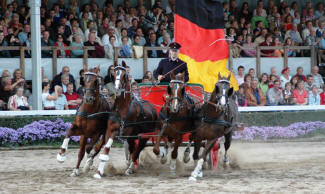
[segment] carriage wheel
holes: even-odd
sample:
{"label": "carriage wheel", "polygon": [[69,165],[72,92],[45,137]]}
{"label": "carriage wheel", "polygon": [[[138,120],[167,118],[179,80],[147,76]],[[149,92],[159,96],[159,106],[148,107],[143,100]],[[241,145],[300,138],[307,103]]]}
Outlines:
{"label": "carriage wheel", "polygon": [[208,166],[210,170],[216,170],[218,166],[218,152],[220,147],[220,143],[217,141],[219,140],[217,140],[210,152],[208,160]]}

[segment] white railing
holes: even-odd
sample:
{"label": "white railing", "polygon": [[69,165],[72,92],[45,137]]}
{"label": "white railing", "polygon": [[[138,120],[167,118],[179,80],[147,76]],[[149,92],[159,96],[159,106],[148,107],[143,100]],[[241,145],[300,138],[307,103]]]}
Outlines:
{"label": "white railing", "polygon": [[[318,111],[322,110],[325,111],[325,105],[316,105],[311,106],[305,105],[307,106],[264,106],[244,107],[239,107],[239,112],[262,112],[289,111]],[[76,112],[76,110],[32,110],[30,111],[0,111],[0,117],[17,116],[53,116],[70,115],[74,115]]]}

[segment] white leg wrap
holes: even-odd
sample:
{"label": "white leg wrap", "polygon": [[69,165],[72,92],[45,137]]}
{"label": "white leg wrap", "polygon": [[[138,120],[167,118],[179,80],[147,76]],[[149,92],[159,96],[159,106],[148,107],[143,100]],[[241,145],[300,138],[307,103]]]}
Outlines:
{"label": "white leg wrap", "polygon": [[167,155],[167,151],[169,151],[165,148],[161,148],[160,146],[160,155],[159,153],[160,157],[165,157]]}
{"label": "white leg wrap", "polygon": [[70,176],[73,177],[79,176],[79,169],[74,169],[72,173],[71,172]]}
{"label": "white leg wrap", "polygon": [[93,165],[93,158],[91,157],[87,159],[86,163],[83,168],[83,172],[85,173],[89,171],[91,166]]}
{"label": "white leg wrap", "polygon": [[192,177],[196,178],[202,169],[202,167],[204,160],[201,158],[202,159],[198,160],[197,164],[194,170],[191,175]]}
{"label": "white leg wrap", "polygon": [[61,147],[62,148],[66,150],[68,149],[68,145],[70,138],[65,138]]}
{"label": "white leg wrap", "polygon": [[112,140],[110,137],[106,145],[105,146],[106,148],[110,148],[113,142],[113,138]]}
{"label": "white leg wrap", "polygon": [[103,161],[107,162],[109,160],[109,156],[105,154],[100,154],[99,158],[102,162]]}
{"label": "white leg wrap", "polygon": [[93,157],[95,153],[94,149],[93,151],[92,149],[91,151],[87,156],[87,158],[93,158]]}
{"label": "white leg wrap", "polygon": [[100,172],[100,175],[103,175],[104,171],[104,166],[105,168],[106,161],[101,160],[98,167],[98,171]]}
{"label": "white leg wrap", "polygon": [[125,173],[126,175],[130,175],[133,174],[134,163],[132,160],[128,168]]}
{"label": "white leg wrap", "polygon": [[171,159],[170,165],[170,169],[171,171],[175,171],[176,169],[176,159]]}

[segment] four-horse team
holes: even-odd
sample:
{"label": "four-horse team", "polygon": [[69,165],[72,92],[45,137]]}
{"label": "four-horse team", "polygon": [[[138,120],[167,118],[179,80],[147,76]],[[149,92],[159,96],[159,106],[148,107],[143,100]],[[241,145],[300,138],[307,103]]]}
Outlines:
{"label": "four-horse team", "polygon": [[[103,176],[105,165],[109,159],[109,152],[116,137],[127,142],[130,155],[127,168],[124,174],[129,175],[133,173],[140,154],[151,137],[155,136],[153,151],[160,159],[161,163],[166,162],[169,147],[174,146],[171,155],[170,170],[174,175],[176,171],[176,161],[178,153],[178,148],[182,142],[184,134],[190,134],[188,143],[184,153],[183,162],[189,162],[190,145],[194,142],[194,149],[193,158],[197,165],[188,179],[195,181],[198,177],[202,177],[202,166],[208,154],[219,138],[225,136],[225,147],[224,164],[229,164],[229,159],[227,152],[231,143],[233,130],[237,125],[237,106],[232,96],[234,91],[229,82],[231,76],[223,77],[219,76],[213,92],[207,100],[193,98],[189,93],[184,91],[187,86],[188,74],[186,63],[178,58],[178,54],[180,46],[178,43],[171,43],[169,52],[170,57],[161,61],[154,76],[159,80],[168,84],[165,101],[158,112],[152,103],[134,96],[125,62],[120,65],[114,64],[113,83],[117,94],[114,101],[101,96],[98,80],[99,67],[89,70],[85,70],[85,93],[82,104],[78,109],[72,127],[66,131],[66,135],[57,158],[59,162],[65,162],[70,136],[80,136],[80,147],[77,165],[70,176],[78,176],[80,164],[86,151],[88,157],[84,170],[89,170],[95,156],[101,151],[99,157],[100,161],[96,172],[93,177],[99,179]],[[204,145],[204,152],[199,157],[199,150]],[[164,143],[164,147],[160,147],[161,139]],[[145,136],[141,134],[155,134]],[[157,86],[153,83],[152,87]]]}

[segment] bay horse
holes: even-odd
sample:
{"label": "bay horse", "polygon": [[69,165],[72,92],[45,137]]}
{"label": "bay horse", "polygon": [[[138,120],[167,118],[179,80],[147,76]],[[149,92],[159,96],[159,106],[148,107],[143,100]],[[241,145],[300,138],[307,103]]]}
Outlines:
{"label": "bay horse", "polygon": [[[202,119],[196,124],[197,130],[193,135],[194,141],[194,152],[193,156],[194,160],[199,159],[194,170],[189,178],[192,181],[196,181],[197,176],[202,177],[202,166],[204,161],[206,161],[206,158],[218,138],[224,136],[225,138],[224,147],[225,145],[224,165],[229,165],[229,158],[227,152],[231,144],[233,131],[236,126],[237,117],[238,111],[237,105],[232,97],[234,91],[233,87],[230,87],[230,75],[227,77],[222,77],[218,73],[218,80],[208,102],[204,104],[199,114]],[[198,154],[203,140],[207,140],[204,150],[200,158],[199,158]]]}
{"label": "bay horse", "polygon": [[[86,150],[89,158],[86,163],[84,170],[87,171],[92,164],[93,163],[93,159],[99,152],[104,143],[104,137],[98,143],[94,150],[91,150],[102,134],[104,136],[107,126],[107,118],[98,116],[99,117],[89,117],[90,115],[101,112],[106,112],[110,110],[112,106],[105,98],[101,97],[100,92],[100,84],[98,83],[98,79],[99,65],[97,67],[89,71],[85,70],[85,81],[84,85],[85,89],[85,94],[82,103],[77,110],[75,118],[72,124],[71,128],[67,129],[65,138],[61,147],[60,153],[57,154],[57,161],[63,163],[66,159],[66,152],[68,148],[68,144],[71,136],[80,136],[80,148],[78,156],[78,160],[75,168],[70,176],[78,176],[80,164],[83,158]],[[87,144],[88,138],[91,138],[91,141]]]}
{"label": "bay horse", "polygon": [[[175,174],[176,168],[176,161],[178,153],[178,148],[182,142],[184,134],[189,133],[195,130],[195,120],[199,118],[196,117],[195,106],[194,101],[188,96],[185,91],[186,84],[184,82],[184,73],[182,73],[178,76],[175,76],[173,72],[170,73],[171,79],[167,89],[168,96],[165,102],[160,111],[159,116],[162,121],[159,126],[157,132],[165,138],[167,138],[169,143],[165,147],[165,149],[160,150],[159,148],[161,137],[158,135],[157,140],[154,146],[153,151],[156,155],[161,157],[161,163],[165,163],[167,159],[168,148],[172,141],[174,142],[173,150],[171,156],[170,170],[172,174]],[[190,160],[189,156],[190,150],[191,140],[188,141],[187,147],[184,153],[183,161],[186,163]]]}
{"label": "bay horse", "polygon": [[136,97],[132,97],[131,86],[128,73],[126,69],[126,65],[124,61],[122,61],[122,65],[118,65],[115,61],[114,67],[113,80],[117,93],[114,105],[114,113],[108,118],[107,127],[105,138],[105,145],[103,150],[99,157],[100,161],[97,172],[93,177],[100,180],[104,172],[105,165],[109,158],[109,152],[114,139],[119,132],[121,138],[126,139],[129,145],[128,147],[130,155],[132,156],[131,161],[125,173],[127,175],[133,174],[134,166],[138,158],[140,153],[144,148],[149,138],[140,138],[137,148],[135,145],[135,140],[138,139],[139,134],[153,132],[157,127],[158,116],[155,107],[149,102],[140,100]]}

